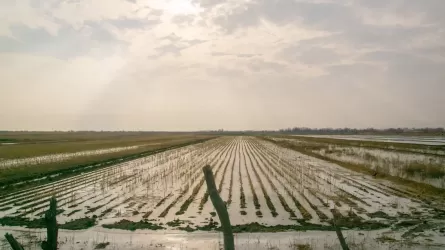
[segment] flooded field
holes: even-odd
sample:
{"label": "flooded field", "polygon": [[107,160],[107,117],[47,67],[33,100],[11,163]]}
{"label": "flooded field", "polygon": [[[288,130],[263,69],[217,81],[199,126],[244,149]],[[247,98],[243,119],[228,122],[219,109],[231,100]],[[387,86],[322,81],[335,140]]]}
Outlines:
{"label": "flooded field", "polygon": [[326,141],[319,141],[305,140],[303,136],[297,139],[281,138],[276,138],[273,140],[283,141],[304,149],[312,153],[334,161],[354,164],[363,167],[373,170],[375,175],[389,175],[430,185],[444,189],[445,187],[445,157],[441,148],[433,150],[429,148],[394,148],[392,144],[384,145],[364,145],[350,144],[344,141],[338,144],[336,140]]}
{"label": "flooded field", "polygon": [[[223,249],[223,241],[221,233],[213,232],[197,232],[189,233],[174,231],[156,231],[140,230],[132,232],[121,230],[112,230],[100,228],[91,228],[91,229],[73,232],[65,230],[59,230],[59,250],[86,249],[103,249],[123,250],[157,250],[172,249],[177,250],[193,249],[218,250]],[[303,232],[258,233],[247,233],[235,234],[235,249],[246,250],[341,250],[335,231],[308,231]],[[445,242],[444,237],[436,236],[436,244],[427,241],[419,242],[407,242],[401,241],[401,233],[388,230],[364,231],[351,230],[343,232],[350,249],[369,250],[392,250],[396,249],[419,250],[441,250]],[[25,243],[25,249],[40,250],[40,239],[45,238],[46,231],[35,229],[17,230],[14,233],[20,241]],[[9,249],[4,242],[0,242],[0,249]],[[4,235],[7,230],[0,228],[0,234]]]}
{"label": "flooded field", "polygon": [[352,140],[369,141],[386,142],[409,143],[415,144],[432,145],[445,145],[445,136],[389,136],[367,135],[306,135],[309,137],[329,138],[340,139]]}
{"label": "flooded field", "polygon": [[[336,164],[281,147],[271,142],[253,137],[220,137],[206,142],[163,152],[158,154],[115,165],[32,188],[9,193],[0,198],[0,222],[7,230],[9,225],[21,228],[43,228],[41,218],[48,205],[48,200],[52,195],[57,198],[59,211],[58,220],[62,229],[98,232],[104,236],[124,230],[143,232],[150,229],[159,232],[190,232],[214,231],[219,229],[219,220],[206,192],[202,169],[207,163],[212,167],[219,193],[227,205],[233,228],[236,233],[265,233],[315,231],[332,231],[334,217],[337,225],[352,232],[383,230],[397,233],[393,242],[420,241],[427,239],[428,244],[442,244],[439,236],[444,236],[445,211],[441,210],[443,200],[420,196],[419,190],[395,185],[388,181],[375,179],[371,176],[351,171]],[[76,236],[72,230],[73,244]],[[419,236],[424,231],[430,233]],[[388,158],[392,159],[393,155],[389,154]]]}
{"label": "flooded field", "polygon": [[[73,169],[88,168],[96,166],[112,165],[124,161],[148,155],[159,150],[164,150],[200,142],[212,138],[211,136],[202,134],[184,133],[129,132],[0,132],[0,142],[8,143],[0,145],[0,196],[4,185],[12,185],[38,178],[51,176],[50,183],[58,174],[70,175]],[[63,175],[56,178],[63,178]]]}
{"label": "flooded field", "polygon": [[118,147],[102,149],[93,150],[70,153],[52,154],[40,156],[24,158],[14,159],[0,159],[0,169],[3,168],[19,166],[30,166],[48,163],[55,162],[65,161],[72,158],[90,156],[106,154],[114,153],[123,151],[136,149],[146,145],[137,145],[139,146]]}
{"label": "flooded field", "polygon": [[369,149],[357,147],[342,147],[330,145],[329,149],[322,149],[315,152],[330,158],[342,161],[362,164],[376,171],[376,173],[386,173],[395,176],[429,184],[441,188],[445,188],[445,157],[434,156],[423,154],[406,153],[394,152],[377,149]]}

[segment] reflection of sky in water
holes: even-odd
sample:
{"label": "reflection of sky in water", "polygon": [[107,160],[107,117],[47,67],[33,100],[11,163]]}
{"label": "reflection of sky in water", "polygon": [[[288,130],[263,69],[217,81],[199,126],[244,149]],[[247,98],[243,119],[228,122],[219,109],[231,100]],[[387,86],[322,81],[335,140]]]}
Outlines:
{"label": "reflection of sky in water", "polygon": [[432,164],[432,166],[445,166],[445,161],[443,157],[416,153],[405,153],[385,150],[364,148],[360,147],[342,147],[330,145],[329,149],[333,153],[329,153],[324,149],[320,150],[319,153],[333,159],[358,164],[363,164],[374,169],[381,169],[378,171],[383,171],[391,175],[413,180],[417,182],[426,183],[441,188],[445,187],[445,178],[430,178],[419,174],[415,175],[406,175],[405,168],[413,164],[427,165]]}
{"label": "reflection of sky in water", "polygon": [[438,136],[436,137],[423,137],[395,136],[372,136],[352,135],[348,136],[338,135],[307,135],[311,137],[335,138],[339,139],[358,140],[380,141],[393,142],[408,143],[428,145],[445,145],[445,137]]}
{"label": "reflection of sky in water", "polygon": [[11,159],[0,161],[0,167],[11,167],[23,165],[36,165],[46,163],[62,161],[70,159],[75,157],[88,156],[104,154],[118,152],[126,150],[136,149],[142,145],[137,146],[120,147],[101,149],[84,151],[69,153],[52,154],[27,158]]}

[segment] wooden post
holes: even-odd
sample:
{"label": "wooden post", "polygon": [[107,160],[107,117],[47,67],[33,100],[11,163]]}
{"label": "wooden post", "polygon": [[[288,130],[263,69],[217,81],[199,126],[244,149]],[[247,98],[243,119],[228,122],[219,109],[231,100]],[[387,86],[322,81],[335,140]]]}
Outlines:
{"label": "wooden post", "polygon": [[341,246],[343,250],[349,250],[349,248],[342,233],[340,228],[337,226],[336,219],[337,217],[335,213],[333,213],[334,216],[333,223],[332,223],[334,227],[338,238],[340,242]]}
{"label": "wooden post", "polygon": [[56,217],[57,213],[57,202],[54,196],[50,200],[50,206],[49,210],[45,212],[45,221],[47,229],[47,240],[42,242],[42,249],[45,250],[57,250],[58,228]]}
{"label": "wooden post", "polygon": [[208,165],[203,168],[203,170],[207,186],[207,189],[213,205],[216,210],[222,226],[224,238],[224,250],[235,250],[234,243],[234,239],[231,226],[230,220],[226,206],[224,202],[220,197],[216,187],[211,167]]}
{"label": "wooden post", "polygon": [[339,239],[341,246],[343,250],[349,250],[349,248],[341,231],[336,225],[335,227],[337,236]]}
{"label": "wooden post", "polygon": [[14,235],[12,235],[8,233],[7,234],[6,232],[5,237],[9,243],[13,250],[24,250],[24,249],[16,240],[13,236]]}

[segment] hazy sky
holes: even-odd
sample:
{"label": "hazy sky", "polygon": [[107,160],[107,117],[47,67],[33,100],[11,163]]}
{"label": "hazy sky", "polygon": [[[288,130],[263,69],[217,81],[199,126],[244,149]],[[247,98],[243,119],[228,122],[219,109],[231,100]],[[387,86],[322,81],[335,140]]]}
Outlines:
{"label": "hazy sky", "polygon": [[445,126],[445,0],[260,0],[254,1],[182,0],[0,0],[0,129],[59,130],[77,129],[136,130],[261,129],[275,129],[294,126],[325,127],[354,127]]}

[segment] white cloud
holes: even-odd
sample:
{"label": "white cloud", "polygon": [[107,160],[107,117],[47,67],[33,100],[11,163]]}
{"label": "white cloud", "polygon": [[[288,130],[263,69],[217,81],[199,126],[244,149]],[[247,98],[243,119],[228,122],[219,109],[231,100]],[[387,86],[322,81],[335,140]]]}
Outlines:
{"label": "white cloud", "polygon": [[0,129],[145,129],[149,130],[214,129],[264,129],[294,126],[338,127],[401,126],[445,126],[444,116],[438,116],[445,104],[441,95],[445,90],[441,81],[445,76],[442,71],[445,65],[445,20],[441,11],[445,5],[442,0],[417,1],[401,0],[390,1],[306,0],[257,0],[253,1],[181,0],[154,1],[130,0],[24,1],[1,1],[0,7],[0,116],[5,122]]}
{"label": "white cloud", "polygon": [[17,25],[19,24],[27,26],[31,28],[42,28],[52,35],[56,35],[60,26],[45,10],[38,8],[33,8],[31,5],[32,1],[27,0],[19,1],[13,1],[7,0],[5,1],[1,1],[0,6],[0,36],[5,36],[13,38],[10,29],[10,25]]}

